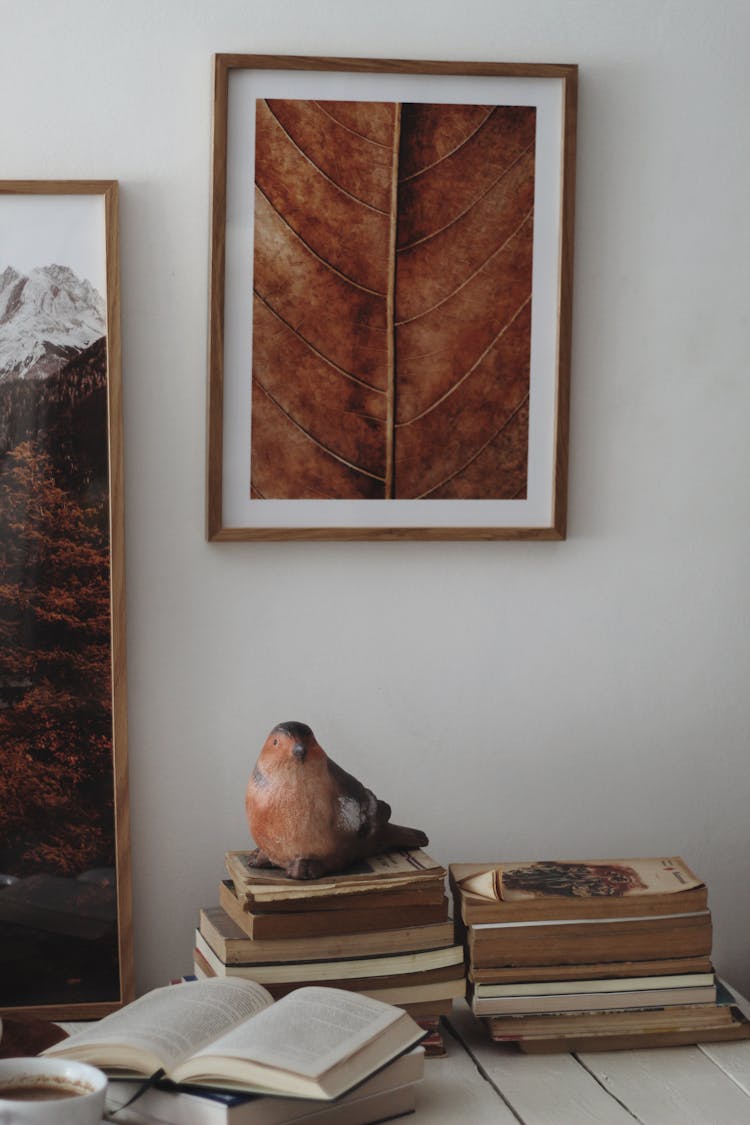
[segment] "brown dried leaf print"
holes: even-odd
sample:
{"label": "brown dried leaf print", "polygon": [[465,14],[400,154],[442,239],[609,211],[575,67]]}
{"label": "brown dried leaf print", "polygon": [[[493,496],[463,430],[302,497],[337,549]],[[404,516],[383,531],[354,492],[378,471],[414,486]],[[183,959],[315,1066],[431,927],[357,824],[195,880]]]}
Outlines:
{"label": "brown dried leaf print", "polygon": [[526,493],[533,225],[535,110],[528,107],[509,107],[271,100],[257,103],[251,493],[254,498],[521,498]]}

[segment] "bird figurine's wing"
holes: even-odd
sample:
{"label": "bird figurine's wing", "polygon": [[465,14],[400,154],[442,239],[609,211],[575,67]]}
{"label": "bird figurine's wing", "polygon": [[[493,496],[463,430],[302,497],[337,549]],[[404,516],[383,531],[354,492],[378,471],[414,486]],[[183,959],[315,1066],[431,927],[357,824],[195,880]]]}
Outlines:
{"label": "bird figurine's wing", "polygon": [[380,829],[390,819],[391,809],[387,802],[380,800],[356,778],[328,757],[327,763],[329,772],[338,792],[338,817],[342,826],[348,829],[355,835],[361,838],[367,837]]}

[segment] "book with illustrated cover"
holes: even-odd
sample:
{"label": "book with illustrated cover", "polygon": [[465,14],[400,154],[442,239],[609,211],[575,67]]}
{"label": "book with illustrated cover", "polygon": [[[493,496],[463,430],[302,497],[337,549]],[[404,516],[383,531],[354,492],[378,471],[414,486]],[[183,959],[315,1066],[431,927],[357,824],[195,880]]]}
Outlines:
{"label": "book with illustrated cover", "polygon": [[698,912],[707,908],[707,888],[680,857],[604,860],[552,860],[491,864],[451,864],[450,881],[464,924],[481,921],[595,917]]}
{"label": "book with illustrated cover", "polygon": [[573,861],[544,860],[512,865],[499,865],[494,871],[495,896],[505,901],[554,896],[581,897],[674,894],[703,885],[679,857],[669,858],[614,860]]}

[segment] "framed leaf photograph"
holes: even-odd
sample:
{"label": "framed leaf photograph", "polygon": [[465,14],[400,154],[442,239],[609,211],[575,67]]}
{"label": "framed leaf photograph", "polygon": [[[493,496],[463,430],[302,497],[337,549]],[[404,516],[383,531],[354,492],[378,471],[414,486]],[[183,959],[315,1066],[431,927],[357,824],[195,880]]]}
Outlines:
{"label": "framed leaf photograph", "polygon": [[215,76],[208,425],[207,535],[211,539],[490,539],[565,538],[577,73],[575,66],[218,55]]}
{"label": "framed leaf photograph", "polygon": [[112,181],[0,182],[0,762],[0,1014],[52,1018],[87,1018],[105,1014],[133,998],[128,798],[126,751],[124,570],[118,255],[117,183]]}

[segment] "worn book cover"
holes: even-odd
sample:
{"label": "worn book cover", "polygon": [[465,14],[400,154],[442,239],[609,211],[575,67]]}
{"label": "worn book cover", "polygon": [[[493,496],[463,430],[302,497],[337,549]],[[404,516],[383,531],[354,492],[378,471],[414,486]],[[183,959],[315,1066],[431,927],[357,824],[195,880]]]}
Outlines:
{"label": "worn book cover", "polygon": [[708,909],[708,888],[679,857],[662,858],[598,860],[548,860],[508,863],[458,863],[449,865],[450,884],[462,922],[469,924],[481,922],[586,917],[640,916],[673,913],[687,913]]}
{"label": "worn book cover", "polygon": [[429,880],[439,881],[445,877],[446,871],[421,849],[391,851],[364,859],[341,872],[331,873],[320,879],[296,880],[289,877],[279,868],[254,868],[248,860],[253,853],[246,851],[230,851],[225,854],[225,863],[239,897],[251,896],[254,901],[291,899],[308,900],[320,896],[333,896],[360,893],[386,888],[403,887]]}
{"label": "worn book cover", "polygon": [[567,995],[573,993],[593,995],[612,992],[637,992],[647,989],[665,989],[674,990],[712,986],[716,997],[716,977],[714,972],[633,976],[631,977],[589,978],[584,977],[555,981],[476,983],[470,988],[473,995],[479,997],[518,997],[523,996],[546,997],[554,995]]}
{"label": "worn book cover", "polygon": [[[439,968],[391,975],[354,978],[336,977],[326,981],[316,980],[317,985],[356,993],[401,1008],[417,1019],[427,1016],[434,1017],[451,1014],[453,999],[464,999],[466,988],[462,965],[452,965]],[[289,979],[282,981],[264,981],[263,986],[276,1000],[297,990],[306,981],[290,971]],[[196,947],[193,953],[196,979],[207,980],[222,976],[215,960],[211,963],[201,950]],[[247,966],[227,966],[225,979],[253,979],[247,973]]]}
{"label": "worn book cover", "polygon": [[713,1003],[684,1003],[632,1009],[586,1010],[575,1012],[550,1012],[505,1014],[485,1017],[486,1025],[492,1036],[519,1037],[555,1037],[571,1034],[612,1034],[635,1033],[647,1030],[672,1031],[713,1027],[730,1024],[738,1017],[742,1018],[738,1008],[719,986],[717,993],[717,1001]]}
{"label": "worn book cover", "polygon": [[688,986],[684,988],[645,988],[639,991],[625,992],[620,991],[592,993],[586,990],[580,992],[558,993],[540,996],[527,995],[513,996],[479,996],[472,992],[469,1005],[476,1016],[489,1016],[519,1014],[539,1014],[588,1012],[616,1010],[636,1010],[658,1008],[681,1004],[712,1004],[716,1002],[716,985],[709,984],[702,986]]}
{"label": "worn book cover", "polygon": [[315,899],[314,909],[266,913],[251,910],[247,899],[238,898],[232,880],[225,880],[219,886],[219,904],[246,935],[255,940],[370,933],[444,921],[449,917],[448,903],[442,884],[434,888],[432,884],[407,896],[401,890],[383,894],[359,894],[354,900],[346,899],[346,909],[318,909],[319,900]]}
{"label": "worn book cover", "polygon": [[334,958],[283,962],[279,961],[232,963],[225,962],[211,946],[199,928],[195,933],[195,946],[218,976],[231,976],[246,977],[262,984],[290,981],[318,982],[322,981],[387,976],[457,965],[456,976],[463,976],[463,947],[455,945],[439,948],[383,955],[354,957],[347,956],[345,960]]}
{"label": "worn book cover", "polygon": [[590,962],[584,963],[518,966],[500,966],[478,967],[472,964],[467,967],[467,979],[474,983],[501,984],[527,982],[568,982],[575,979],[630,978],[648,975],[682,974],[689,975],[713,973],[713,966],[710,956],[685,957],[633,960],[625,960],[614,962]]}
{"label": "worn book cover", "polygon": [[516,922],[470,926],[467,935],[467,948],[473,965],[477,967],[544,964],[553,965],[600,962],[651,960],[659,958],[709,956],[712,948],[712,928],[710,912],[639,918],[560,920],[548,922]]}
{"label": "worn book cover", "polygon": [[218,955],[227,963],[287,962],[305,960],[332,960],[348,957],[362,957],[443,948],[454,944],[454,928],[450,920],[428,924],[366,933],[324,935],[320,936],[256,939],[248,937],[221,907],[205,907],[200,910],[199,930]]}
{"label": "worn book cover", "polygon": [[[578,1053],[663,1048],[722,1042],[733,1042],[750,1038],[750,1026],[738,1010],[737,1015],[730,1023],[702,1028],[698,1030],[654,1031],[647,1029],[639,1032],[607,1035],[602,1034],[562,1036],[558,1038],[524,1037],[516,1041],[518,1048],[525,1054]],[[495,1037],[495,1041],[504,1042],[503,1037]]]}
{"label": "worn book cover", "polygon": [[581,861],[577,860],[544,860],[498,865],[461,881],[461,885],[471,892],[504,901],[515,901],[538,898],[559,897],[641,896],[680,893],[703,885],[680,857],[617,859]]}
{"label": "worn book cover", "polygon": [[501,1043],[515,1043],[522,1051],[533,1053],[634,1049],[642,1047],[676,1046],[708,1042],[733,1041],[750,1037],[750,1024],[738,1007],[721,1002],[716,1004],[682,1004],[658,1008],[627,1011],[611,1011],[498,1016],[484,1018],[491,1040]]}

